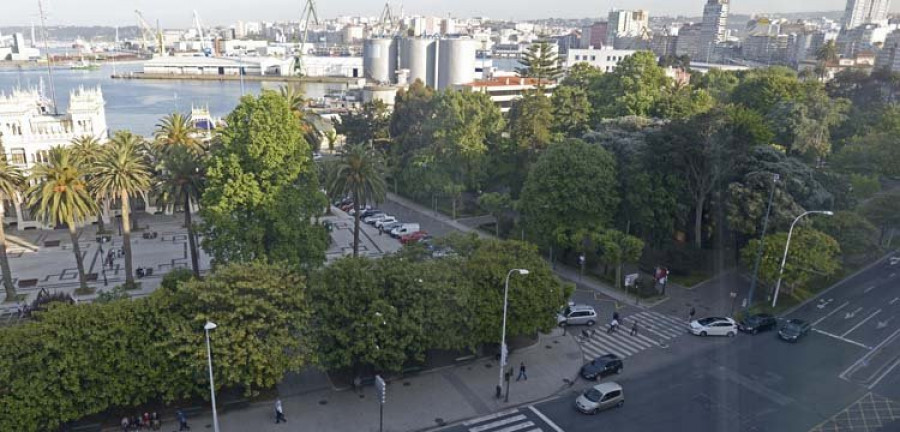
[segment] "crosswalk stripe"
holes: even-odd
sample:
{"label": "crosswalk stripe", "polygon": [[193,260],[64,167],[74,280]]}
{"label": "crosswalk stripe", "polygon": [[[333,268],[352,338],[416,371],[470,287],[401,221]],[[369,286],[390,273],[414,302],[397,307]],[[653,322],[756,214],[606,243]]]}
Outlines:
{"label": "crosswalk stripe", "polygon": [[600,349],[605,349],[608,353],[612,353],[624,358],[633,354],[635,354],[620,346],[610,342],[610,341],[603,339],[596,339],[588,342],[589,343]]}
{"label": "crosswalk stripe", "polygon": [[517,413],[519,409],[513,408],[488,415],[463,422],[463,426],[469,426],[491,420]]}
{"label": "crosswalk stripe", "polygon": [[687,325],[687,323],[688,322],[677,319],[676,318],[669,315],[664,314],[657,312],[651,311],[649,312],[655,316],[656,316],[669,321],[673,323],[674,325],[678,326],[683,327]]}
{"label": "crosswalk stripe", "polygon": [[485,431],[513,423],[515,423],[526,419],[526,416],[520,414],[514,416],[505,418],[482,425],[475,427],[469,429],[470,432],[481,432]]}
{"label": "crosswalk stripe", "polygon": [[637,335],[633,336],[640,339],[644,341],[650,345],[654,347],[659,346],[658,342],[647,337],[641,334],[640,335],[640,330]]}
{"label": "crosswalk stripe", "polygon": [[641,319],[657,324],[661,327],[668,329],[676,330],[680,332],[682,330],[686,327],[686,323],[676,323],[670,320],[666,319],[656,315],[645,315]]}
{"label": "crosswalk stripe", "polygon": [[585,356],[586,354],[591,359],[599,357],[605,354],[607,354],[590,345],[584,344],[583,343],[582,347],[585,352]]}
{"label": "crosswalk stripe", "polygon": [[671,339],[675,337],[672,333],[664,329],[659,327],[659,325],[652,323],[646,320],[641,326],[641,330],[647,331],[665,339]]}
{"label": "crosswalk stripe", "polygon": [[512,432],[531,427],[535,425],[532,421],[528,421],[528,422],[515,425],[501,429],[491,432]]}
{"label": "crosswalk stripe", "polygon": [[595,335],[595,339],[596,338],[601,341],[607,342],[608,345],[613,345],[621,349],[626,351],[630,355],[635,354],[638,352],[642,351],[642,349],[634,347],[621,341],[613,335],[609,334],[603,334],[601,335]]}
{"label": "crosswalk stripe", "polygon": [[622,333],[617,336],[612,337],[618,341],[616,342],[635,348],[638,352],[650,348],[641,341],[637,340],[632,336]]}
{"label": "crosswalk stripe", "polygon": [[639,322],[639,327],[643,324],[657,333],[661,333],[673,337],[679,336],[685,332],[684,327],[680,326],[676,327],[665,321],[657,321],[657,318],[646,316],[642,317],[643,321]]}

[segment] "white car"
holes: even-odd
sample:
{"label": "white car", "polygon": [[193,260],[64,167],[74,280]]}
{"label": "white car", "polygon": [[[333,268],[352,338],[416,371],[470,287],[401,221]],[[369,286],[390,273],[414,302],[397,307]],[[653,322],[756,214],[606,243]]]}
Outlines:
{"label": "white car", "polygon": [[709,317],[691,321],[689,328],[690,333],[701,336],[725,336],[732,337],[736,335],[738,330],[737,323],[731,318],[723,317]]}
{"label": "white car", "polygon": [[377,214],[364,218],[363,221],[364,222],[368,224],[373,224],[380,220],[382,220],[387,217],[389,217],[389,215],[382,213],[378,214]]}
{"label": "white car", "polygon": [[375,227],[378,228],[384,227],[386,225],[398,221],[396,217],[392,216],[388,216],[376,221],[374,224]]}

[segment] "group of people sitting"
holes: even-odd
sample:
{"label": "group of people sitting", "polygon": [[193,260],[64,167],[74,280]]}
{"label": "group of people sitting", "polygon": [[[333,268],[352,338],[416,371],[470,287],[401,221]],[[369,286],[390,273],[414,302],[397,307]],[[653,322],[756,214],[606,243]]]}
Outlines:
{"label": "group of people sitting", "polygon": [[143,416],[123,417],[121,424],[123,432],[128,432],[150,430],[156,431],[161,429],[161,422],[157,413],[153,412],[152,414],[145,412]]}

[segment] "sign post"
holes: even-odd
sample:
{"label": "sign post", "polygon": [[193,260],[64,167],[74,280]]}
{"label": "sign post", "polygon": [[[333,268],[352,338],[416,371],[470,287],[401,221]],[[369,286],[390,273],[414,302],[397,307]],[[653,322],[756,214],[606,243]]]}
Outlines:
{"label": "sign post", "polygon": [[386,383],[380,375],[375,375],[375,383],[376,391],[379,403],[380,412],[379,419],[379,431],[383,432],[383,407],[385,403],[386,399]]}

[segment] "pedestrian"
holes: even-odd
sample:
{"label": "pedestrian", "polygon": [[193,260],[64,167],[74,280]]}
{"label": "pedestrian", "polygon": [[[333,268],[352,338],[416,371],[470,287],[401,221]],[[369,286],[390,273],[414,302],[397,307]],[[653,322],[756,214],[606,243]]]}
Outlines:
{"label": "pedestrian", "polygon": [[140,431],[141,429],[140,417],[139,415],[137,416],[133,416],[131,422],[131,426],[133,431]]}
{"label": "pedestrian", "polygon": [[520,365],[519,372],[517,379],[518,382],[521,378],[527,381],[526,368],[525,363],[521,361]]}
{"label": "pedestrian", "polygon": [[142,421],[142,427],[146,428],[150,428],[151,426],[151,420],[150,415],[147,411],[143,414]]}
{"label": "pedestrian", "polygon": [[161,422],[159,418],[158,413],[154,411],[151,415],[151,429],[155,431],[157,431],[161,429]]}
{"label": "pedestrian", "polygon": [[361,392],[362,388],[361,381],[361,379],[359,375],[358,375],[354,378],[353,382],[354,392]]}
{"label": "pedestrian", "polygon": [[379,226],[379,236],[382,236],[384,232],[384,228],[383,226]]}
{"label": "pedestrian", "polygon": [[130,422],[128,417],[126,416],[127,417],[123,417],[120,423],[122,428],[123,432],[128,432],[129,430]]}
{"label": "pedestrian", "polygon": [[179,432],[187,430],[190,430],[185,414],[180,410],[178,410],[176,414],[179,424]]}
{"label": "pedestrian", "polygon": [[634,320],[633,323],[630,333],[631,336],[637,336],[638,334],[638,324],[637,320]]}
{"label": "pedestrian", "polygon": [[621,320],[620,319],[619,313],[616,310],[613,314],[613,319],[617,321]]}
{"label": "pedestrian", "polygon": [[616,331],[617,328],[619,324],[618,320],[615,318],[614,317],[609,326],[607,333],[610,334]]}
{"label": "pedestrian", "polygon": [[279,422],[284,422],[286,423],[287,421],[284,415],[283,410],[282,403],[280,399],[277,399],[275,405],[276,424],[281,423]]}
{"label": "pedestrian", "polygon": [[694,307],[692,306],[689,313],[689,321],[693,321],[693,319],[695,315],[696,312]]}

